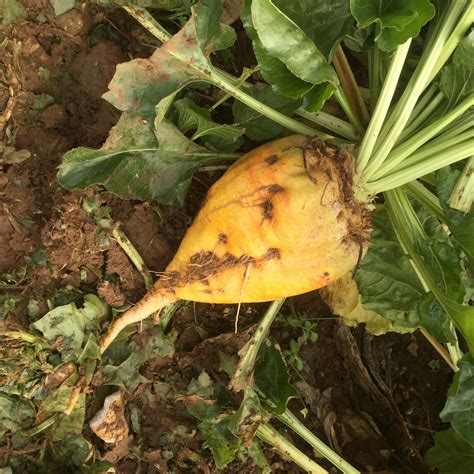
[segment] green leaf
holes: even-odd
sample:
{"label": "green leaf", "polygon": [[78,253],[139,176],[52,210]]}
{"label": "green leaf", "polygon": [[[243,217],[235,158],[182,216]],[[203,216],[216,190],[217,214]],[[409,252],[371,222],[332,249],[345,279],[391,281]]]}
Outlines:
{"label": "green leaf", "polygon": [[184,134],[193,131],[192,140],[201,139],[204,145],[206,144],[223,151],[232,151],[240,147],[241,143],[240,137],[244,134],[245,130],[244,128],[214,122],[211,118],[211,114],[208,110],[198,106],[193,101],[188,98],[184,98],[174,102],[174,107],[178,113],[178,128]]}
{"label": "green leaf", "polygon": [[365,308],[371,310],[401,326],[416,327],[419,321],[417,307],[425,292],[407,256],[400,245],[394,233],[387,214],[384,210],[375,214],[373,223],[374,229],[372,233],[370,245],[367,252],[355,274],[355,279]]}
{"label": "green leaf", "polygon": [[71,150],[65,155],[58,174],[59,183],[67,189],[84,188],[94,184],[103,184],[109,191],[127,199],[156,200],[164,204],[182,205],[190,185],[194,171],[205,162],[214,159],[219,159],[222,155],[197,145],[180,133],[178,129],[164,118],[154,134],[150,123],[144,122],[140,117],[123,114],[117,125],[113,128],[106,143],[102,149],[94,150],[82,147]]}
{"label": "green leaf", "polygon": [[333,94],[338,88],[333,84],[328,82],[316,85],[304,96],[304,108],[310,112],[316,112],[320,110],[326,102]]}
{"label": "green leaf", "polygon": [[8,431],[13,433],[22,428],[25,428],[29,426],[34,422],[36,413],[32,403],[23,398],[8,395],[0,392],[0,435],[3,436]]}
{"label": "green leaf", "polygon": [[289,18],[269,0],[253,0],[251,7],[253,23],[264,48],[271,54],[281,60],[294,75],[303,80],[313,84],[319,84],[325,82],[338,83],[337,75],[322,53],[318,49],[312,40]]}
{"label": "green leaf", "polygon": [[261,74],[267,83],[271,85],[273,90],[276,94],[296,99],[304,97],[307,110],[315,112],[320,109],[336,89],[331,83],[326,83],[315,85],[305,81],[295,76],[282,61],[268,52],[263,46],[253,26],[250,10],[250,3],[248,0],[244,6],[241,17],[248,36],[253,40],[253,47],[255,55],[259,64]]}
{"label": "green leaf", "polygon": [[421,28],[430,20],[435,16],[435,9],[429,0],[400,0],[396,1],[388,0],[350,0],[350,4],[351,12],[358,22],[358,26],[363,28],[375,23],[379,31],[375,39],[377,46],[384,51],[392,51],[399,45],[405,43],[409,38],[413,38],[419,35]]}
{"label": "green leaf", "polygon": [[474,31],[470,31],[470,33],[460,41],[453,54],[452,59],[452,63],[459,65],[464,65],[473,69],[474,65]]}
{"label": "green leaf", "polygon": [[[234,101],[232,108],[235,122],[240,126],[245,127],[245,135],[254,140],[263,140],[272,138],[279,134],[283,129],[282,127],[271,120],[263,116],[258,112],[239,101]],[[241,88],[248,94],[260,101],[286,115],[292,115],[301,104],[301,100],[292,99],[275,94],[269,86],[258,84],[252,87],[245,86]]]}
{"label": "green leaf", "polygon": [[[465,99],[473,95],[474,91],[474,67],[461,64],[451,63],[443,68],[441,72],[438,84],[440,89],[444,94],[446,98],[444,110],[444,113],[452,109],[459,104]],[[474,56],[474,47],[472,53]]]}
{"label": "green leaf", "polygon": [[273,0],[274,5],[291,19],[316,45],[326,58],[330,60],[338,43],[351,31],[354,20],[351,14],[349,6],[349,0]]}
{"label": "green leaf", "polygon": [[418,306],[418,310],[420,321],[420,325],[424,327],[429,333],[441,342],[450,343],[455,343],[455,338],[451,326],[450,320],[445,311],[438,301],[434,296],[432,292],[428,292],[423,297]]}
{"label": "green leaf", "polygon": [[162,330],[157,326],[151,326],[143,335],[144,346],[139,346],[133,341],[129,343],[128,348],[129,355],[123,362],[116,366],[109,364],[102,367],[101,373],[104,378],[104,385],[115,385],[122,388],[127,391],[132,392],[137,388],[139,384],[148,382],[148,380],[139,373],[140,366],[154,357],[171,357],[174,353],[174,346],[170,339],[163,335]]}
{"label": "green leaf", "polygon": [[27,12],[25,8],[21,3],[16,0],[0,0],[0,14],[1,24],[6,26],[14,22],[14,21],[23,19],[27,17]]}
{"label": "green leaf", "polygon": [[236,37],[236,33],[230,26],[221,24],[222,10],[222,2],[219,0],[200,0],[202,1],[193,7],[196,34],[199,46],[201,50],[208,54],[214,51],[225,49],[230,47],[235,41]]}
{"label": "green leaf", "polygon": [[423,227],[425,234],[423,238],[419,237],[415,238],[415,248],[420,255],[422,255],[426,263],[431,269],[433,277],[436,279],[437,287],[452,299],[463,304],[465,297],[465,292],[461,280],[461,275],[463,271],[458,252],[451,241],[450,237],[438,220],[432,215],[421,209],[417,213]]}
{"label": "green leaf", "polygon": [[98,331],[100,323],[108,315],[108,306],[104,303],[95,295],[90,294],[84,296],[84,304],[83,308],[78,309],[75,303],[57,307],[50,311],[41,319],[33,323],[33,327],[42,333],[47,340],[55,342],[64,362],[77,359],[82,351],[83,344],[86,339],[86,334],[91,331]]}
{"label": "green leaf", "polygon": [[284,361],[279,347],[275,339],[271,338],[261,345],[258,358],[255,365],[254,377],[256,386],[259,394],[274,413],[280,414],[284,412],[289,399],[300,396],[298,392],[291,384],[288,369]]}
{"label": "green leaf", "polygon": [[439,170],[436,174],[436,187],[440,203],[442,207],[450,229],[453,234],[455,239],[466,253],[472,262],[474,263],[474,232],[474,207],[470,212],[465,214],[449,207],[448,200],[453,190],[461,172],[452,167],[447,166]]}
{"label": "green leaf", "polygon": [[449,422],[459,435],[472,447],[474,447],[474,365],[467,361],[459,361],[460,372],[456,387],[456,391],[449,396],[444,408],[440,414],[440,418],[444,421]]}
{"label": "green leaf", "polygon": [[435,445],[426,453],[426,461],[430,466],[438,469],[439,474],[472,474],[474,462],[474,448],[467,443],[453,428],[437,433],[434,437]]}

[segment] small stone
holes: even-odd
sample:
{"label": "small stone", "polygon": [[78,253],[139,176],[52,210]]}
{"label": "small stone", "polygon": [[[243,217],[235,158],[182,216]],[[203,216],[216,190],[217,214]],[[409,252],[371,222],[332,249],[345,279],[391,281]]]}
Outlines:
{"label": "small stone", "polygon": [[102,409],[97,412],[93,419],[89,423],[90,427],[95,434],[106,443],[116,443],[128,436],[129,430],[125,417],[122,392],[118,391],[105,398],[104,405]]}

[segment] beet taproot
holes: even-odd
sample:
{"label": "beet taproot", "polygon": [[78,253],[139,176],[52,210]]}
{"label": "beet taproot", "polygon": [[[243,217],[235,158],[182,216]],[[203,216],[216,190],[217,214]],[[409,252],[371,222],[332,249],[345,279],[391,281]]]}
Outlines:
{"label": "beet taproot", "polygon": [[370,215],[363,202],[357,202],[353,196],[352,185],[354,158],[350,151],[320,140],[299,135],[294,135],[265,144],[244,155],[211,187],[197,216],[185,235],[175,256],[162,275],[145,297],[113,323],[101,344],[103,352],[122,329],[129,324],[142,320],[177,299],[211,303],[262,302],[300,294],[323,287],[354,268],[367,249],[370,226]]}

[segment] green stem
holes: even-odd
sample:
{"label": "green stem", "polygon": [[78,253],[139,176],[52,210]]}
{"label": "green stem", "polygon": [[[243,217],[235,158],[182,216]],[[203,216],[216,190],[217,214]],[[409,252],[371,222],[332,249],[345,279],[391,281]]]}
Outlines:
{"label": "green stem", "polygon": [[320,111],[318,112],[309,112],[302,108],[299,108],[296,112],[297,115],[330,130],[336,134],[353,142],[359,141],[360,137],[354,127],[350,123],[326,113]]}
{"label": "green stem", "polygon": [[438,88],[435,84],[432,84],[417,103],[412,112],[406,125],[410,125],[414,119],[416,119],[420,113],[424,111],[428,103],[430,103],[433,98],[437,92]]}
{"label": "green stem", "polygon": [[[381,77],[380,70],[381,56],[382,54],[377,45],[378,44],[374,44],[374,48],[370,51],[369,58],[369,73],[370,95],[370,104],[373,111],[377,103],[380,92],[381,86]],[[379,34],[378,33],[378,27],[376,27],[375,35]]]}
{"label": "green stem", "polygon": [[433,69],[427,81],[428,85],[432,81],[441,69],[471,26],[474,21],[474,4],[471,0],[467,9],[462,16],[451,34],[444,45]]}
{"label": "green stem", "polygon": [[341,470],[345,474],[359,474],[360,472],[351,465],[318,438],[307,428],[299,420],[292,412],[287,409],[282,414],[277,415],[278,419],[284,423],[311,445],[314,449],[322,455],[337,468]]}
{"label": "green stem", "polygon": [[469,160],[467,160],[466,164],[456,184],[448,201],[450,207],[465,213],[469,212],[471,208],[474,197],[474,156],[471,156]]}
{"label": "green stem", "polygon": [[404,130],[398,139],[397,144],[405,140],[414,132],[418,129],[420,125],[432,116],[445,97],[444,93],[440,91],[433,99],[430,103],[426,105],[424,109]]}
{"label": "green stem", "polygon": [[349,102],[346,97],[341,87],[339,85],[334,93],[334,94],[339,103],[349,119],[349,120],[359,134],[363,136],[365,132],[365,128],[364,127],[355,113],[352,109]]}
{"label": "green stem", "polygon": [[447,224],[446,218],[442,209],[439,203],[439,199],[417,180],[412,181],[405,185],[407,192],[412,196],[422,205],[432,213],[442,223]]}
{"label": "green stem", "polygon": [[[255,71],[259,70],[259,66],[257,66],[251,69],[245,68],[244,69],[244,70],[239,78],[235,81],[234,85],[239,88],[247,82],[245,82]],[[229,94],[225,94],[225,95],[209,108],[209,112],[212,112],[214,110],[223,103],[227,101],[230,97],[233,97]]]}
{"label": "green stem", "polygon": [[304,470],[309,473],[316,474],[328,474],[328,471],[320,466],[292,444],[270,425],[266,423],[262,423],[257,429],[256,434],[261,440],[271,445],[285,457],[289,458]]}
{"label": "green stem", "polygon": [[373,174],[382,165],[397,141],[400,135],[405,127],[420,96],[429,83],[428,80],[442,51],[444,45],[461,13],[464,3],[465,2],[457,0],[452,2],[442,25],[432,44],[432,48],[424,51],[418,66],[412,76],[402,96],[398,102],[389,119],[385,123],[376,146],[377,150],[370,160],[370,171],[369,175]]}
{"label": "green stem", "polygon": [[472,140],[460,144],[441,156],[433,157],[395,172],[378,180],[366,184],[365,187],[368,193],[374,195],[380,192],[387,191],[403,185],[422,176],[459,161],[471,156],[474,145],[474,141]]}
{"label": "green stem", "polygon": [[146,9],[138,6],[123,6],[124,10],[134,18],[151,33],[159,40],[164,43],[168,41],[172,37],[152,16]]}
{"label": "green stem", "polygon": [[239,352],[241,358],[231,380],[230,385],[234,391],[244,390],[248,386],[248,382],[252,375],[256,359],[261,345],[268,333],[269,329],[285,300],[285,298],[281,298],[271,303],[251,338]]}
{"label": "green stem", "polygon": [[241,90],[230,82],[220,71],[213,67],[210,72],[209,81],[221,89],[242,102],[249,107],[286,128],[296,133],[312,136],[317,136],[326,140],[333,138],[333,137],[317,130],[289,117],[266,105]]}
{"label": "green stem", "polygon": [[146,289],[149,290],[153,284],[153,280],[151,275],[147,267],[142,258],[138,252],[130,241],[122,231],[117,227],[115,227],[112,232],[113,236],[140,273],[144,280]]}
{"label": "green stem", "polygon": [[[473,137],[472,131],[466,131],[468,132],[461,133],[450,138],[444,139],[440,138],[429,143],[421,148],[411,155],[397,167],[397,171],[401,170],[421,162],[428,161],[439,156],[441,154],[446,152],[449,153],[452,148],[461,144]],[[374,181],[383,177],[387,175],[383,175],[378,178],[374,178]],[[391,172],[387,172],[388,175]]]}
{"label": "green stem", "polygon": [[359,151],[359,155],[356,164],[356,172],[363,176],[363,171],[368,163],[389,108],[411,43],[411,39],[397,48],[392,60],[378,100],[374,111],[365,134]]}
{"label": "green stem", "polygon": [[365,181],[374,180],[387,175],[388,172],[397,167],[403,161],[425,143],[437,135],[451,123],[459,117],[474,104],[474,97],[468,97],[462,103],[446,114],[417,133],[392,151],[385,162],[378,165],[374,161],[368,166],[364,174]]}

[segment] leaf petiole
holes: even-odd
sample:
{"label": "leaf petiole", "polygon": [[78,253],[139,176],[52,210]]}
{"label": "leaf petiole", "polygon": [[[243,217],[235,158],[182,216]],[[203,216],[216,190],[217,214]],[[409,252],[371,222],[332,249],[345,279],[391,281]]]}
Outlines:
{"label": "leaf petiole", "polygon": [[345,474],[359,474],[360,472],[351,465],[318,438],[307,428],[300,421],[292,412],[287,409],[282,414],[277,415],[278,419],[284,423],[311,445],[313,448],[321,454],[337,468],[341,470]]}

